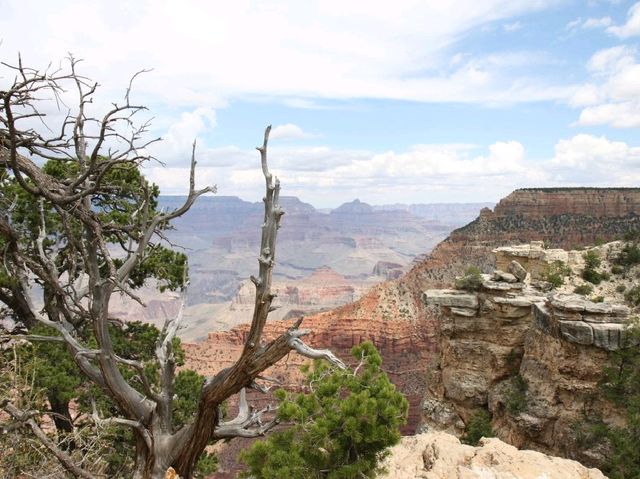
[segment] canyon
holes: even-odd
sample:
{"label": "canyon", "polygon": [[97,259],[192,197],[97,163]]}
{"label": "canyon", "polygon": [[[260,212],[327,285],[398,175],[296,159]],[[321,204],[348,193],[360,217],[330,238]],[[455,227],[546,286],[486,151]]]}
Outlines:
{"label": "canyon", "polygon": [[[536,243],[542,250],[544,245],[571,248],[618,239],[625,231],[640,230],[640,189],[599,188],[555,189],[516,190],[491,210],[485,207],[474,221],[454,231],[427,255],[417,260],[405,275],[374,286],[355,301],[332,310],[306,316],[304,325],[314,331],[309,342],[316,347],[331,347],[341,358],[347,358],[348,349],[362,340],[371,339],[381,351],[385,369],[410,400],[410,417],[405,433],[412,433],[427,425],[432,414],[452,419],[452,432],[459,433],[476,402],[502,404],[499,394],[483,393],[487,379],[477,375],[476,391],[469,396],[463,384],[459,389],[461,401],[465,408],[430,408],[429,399],[445,390],[441,377],[447,374],[437,368],[447,347],[443,330],[442,306],[424,301],[424,291],[446,288],[472,264],[485,273],[494,272],[498,247]],[[490,365],[491,374],[506,379],[523,364],[536,364],[527,361],[519,340],[529,330],[534,330],[540,344],[557,342],[558,348],[584,347],[594,349],[594,344],[578,345],[566,341],[558,326],[551,328],[555,336],[530,327],[512,319],[534,316],[530,312],[534,299],[520,300],[508,297],[500,288],[496,297],[504,294],[508,301],[489,301],[506,314],[505,320],[518,333],[509,345],[501,347]],[[188,345],[188,366],[203,372],[214,371],[238,355],[247,327],[240,326],[230,331],[210,333],[204,342]],[[572,452],[558,449],[561,444],[550,444],[543,434],[525,433],[526,427],[498,414],[498,420],[509,440],[518,445],[546,450],[569,456]],[[298,363],[291,355],[290,362],[277,366],[277,374],[283,384],[296,384]],[[451,356],[482,359],[461,345]],[[286,327],[287,322],[271,321],[268,326],[276,331]],[[572,351],[566,357],[582,360],[583,353]],[[585,364],[600,365],[598,352]],[[585,462],[597,462],[597,457],[580,457]],[[524,356],[518,360],[510,353],[514,349]],[[456,375],[452,373],[448,384],[455,384]],[[584,373],[593,375],[595,369],[587,367]],[[527,291],[525,296],[545,296]],[[480,333],[471,329],[467,333],[472,336]],[[479,326],[489,327],[480,320]]]}
{"label": "canyon", "polygon": [[[294,197],[281,197],[281,204],[286,212],[278,240],[277,266],[274,273],[274,289],[278,296],[275,304],[279,307],[271,316],[273,320],[330,310],[356,300],[379,282],[400,277],[410,269],[416,257],[429,251],[453,229],[470,221],[489,203],[372,206],[357,200],[342,205],[328,212],[322,212]],[[210,331],[227,330],[248,321],[253,307],[253,286],[248,277],[255,272],[263,204],[244,201],[236,197],[208,196],[198,199],[188,214],[174,221],[174,229],[167,231],[167,239],[188,256],[190,284],[186,295],[185,328],[180,334],[185,340],[196,341],[205,339]],[[159,294],[155,283],[149,282],[138,294],[146,305],[142,306],[125,296],[114,299],[111,312],[126,320],[142,319],[161,327],[166,316],[175,314],[182,299],[181,295],[170,291]],[[183,197],[159,197],[159,207],[171,210],[181,203]]]}

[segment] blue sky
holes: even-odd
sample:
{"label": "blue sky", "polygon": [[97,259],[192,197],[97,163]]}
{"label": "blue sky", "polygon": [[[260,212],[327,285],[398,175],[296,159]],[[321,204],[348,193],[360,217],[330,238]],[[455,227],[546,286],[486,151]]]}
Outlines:
{"label": "blue sky", "polygon": [[[102,84],[93,107],[97,115],[112,100],[121,98],[130,76],[141,68],[155,69],[136,81],[134,96],[149,107],[154,119],[153,133],[165,139],[151,151],[167,166],[148,165],[145,172],[168,194],[184,193],[187,183],[187,164],[192,140],[198,137],[199,183],[217,184],[220,193],[254,200],[261,197],[262,181],[255,150],[266,124],[273,124],[271,164],[283,183],[283,194],[296,195],[318,207],[332,207],[355,198],[375,204],[390,203],[496,201],[518,187],[545,186],[637,186],[640,182],[640,2],[623,0],[442,0],[259,2],[62,1],[54,2],[0,0],[0,59],[13,62],[20,50],[25,63],[43,68],[71,53],[85,60],[81,71]],[[9,80],[4,71],[0,84]]]}

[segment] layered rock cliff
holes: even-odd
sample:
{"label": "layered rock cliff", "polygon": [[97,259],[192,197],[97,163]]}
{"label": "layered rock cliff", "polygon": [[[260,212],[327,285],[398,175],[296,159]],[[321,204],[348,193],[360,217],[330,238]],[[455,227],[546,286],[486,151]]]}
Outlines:
{"label": "layered rock cliff", "polygon": [[640,201],[640,190],[636,188],[528,188],[517,190],[500,201],[496,206],[494,211],[495,215],[503,217],[516,216],[546,218],[561,215],[576,215],[607,219],[637,214]]}
{"label": "layered rock cliff", "polygon": [[[472,416],[481,409],[487,409],[493,417],[492,426],[498,437],[511,444],[576,459],[586,464],[597,465],[602,463],[604,451],[601,445],[581,446],[577,426],[587,418],[602,418],[607,422],[616,424],[622,421],[621,413],[600,395],[598,384],[609,358],[608,352],[621,347],[631,309],[605,284],[598,292],[608,292],[610,303],[601,294],[596,303],[583,296],[571,293],[574,281],[569,280],[557,290],[548,291],[549,284],[534,279],[545,267],[562,260],[569,276],[582,269],[584,252],[545,249],[537,243],[496,250],[499,264],[507,265],[512,272],[530,270],[525,282],[501,271],[485,276],[477,293],[454,290],[426,290],[424,300],[439,316],[439,358],[431,364],[427,396],[423,402],[424,419],[423,428],[446,429],[460,435]],[[599,251],[616,251],[619,243],[601,246]]]}
{"label": "layered rock cliff", "polygon": [[[435,351],[435,345],[430,336],[424,333],[430,328],[417,322],[409,324],[402,320],[380,320],[364,321],[353,318],[342,318],[338,321],[328,313],[315,316],[312,321],[304,321],[302,326],[312,326],[312,333],[305,337],[305,342],[316,347],[330,347],[334,353],[348,364],[352,362],[351,349],[356,344],[369,340],[375,344],[383,357],[394,359],[384,361],[383,368],[392,380],[406,395],[413,407],[410,412],[410,424],[415,425],[419,421],[420,413],[419,406],[425,386],[425,378],[419,365],[423,364],[431,358]],[[249,325],[245,324],[231,330],[210,333],[205,341],[198,343],[188,343],[184,345],[188,367],[204,375],[212,375],[229,366],[239,357],[249,330]],[[264,375],[277,378],[288,387],[299,385],[301,376],[300,367],[308,361],[293,352],[286,360],[277,364]],[[294,319],[266,323],[263,335],[264,342],[271,340],[293,325]],[[408,433],[412,432],[412,425],[403,432]],[[255,398],[262,402],[269,398]]]}
{"label": "layered rock cliff", "polygon": [[625,231],[636,229],[640,226],[640,188],[541,188],[537,189],[518,189],[500,201],[492,211],[485,209],[478,219],[466,226],[456,230],[456,236],[474,241],[485,241],[492,242],[499,237],[504,245],[513,241],[520,242],[527,242],[531,240],[544,240],[552,245],[567,249],[577,246],[587,245],[620,237]]}

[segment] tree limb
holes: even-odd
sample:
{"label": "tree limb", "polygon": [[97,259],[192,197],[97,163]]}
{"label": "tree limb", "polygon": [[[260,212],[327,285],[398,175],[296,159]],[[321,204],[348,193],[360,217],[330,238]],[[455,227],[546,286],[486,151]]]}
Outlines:
{"label": "tree limb", "polygon": [[84,479],[96,479],[96,477],[80,467],[74,461],[69,455],[57,447],[55,443],[50,440],[33,418],[33,413],[23,411],[16,407],[11,402],[6,402],[2,408],[16,420],[25,424],[31,429],[33,433],[46,448],[54,455],[67,471],[71,473],[74,477]]}

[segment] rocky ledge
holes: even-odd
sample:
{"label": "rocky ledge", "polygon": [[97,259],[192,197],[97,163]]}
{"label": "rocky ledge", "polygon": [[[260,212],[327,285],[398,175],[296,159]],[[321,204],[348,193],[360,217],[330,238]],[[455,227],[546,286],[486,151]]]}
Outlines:
{"label": "rocky ledge", "polygon": [[533,304],[534,325],[546,333],[573,343],[588,346],[593,346],[610,351],[618,349],[623,344],[626,327],[625,322],[628,318],[630,313],[629,307],[620,304],[596,303],[585,299],[581,296],[574,294],[558,294],[553,296],[545,303]]}
{"label": "rocky ledge", "polygon": [[583,253],[549,250],[535,244],[497,249],[502,269],[475,279],[476,292],[451,289],[431,289],[424,292],[425,306],[438,316],[438,358],[430,366],[428,374],[428,392],[422,403],[423,412],[422,431],[443,430],[460,436],[474,414],[483,409],[491,414],[493,431],[502,439],[513,445],[571,458],[590,465],[600,465],[605,453],[603,449],[580,447],[575,425],[583,422],[585,416],[602,418],[607,422],[619,424],[622,419],[620,411],[599,394],[598,383],[612,351],[621,347],[632,311],[613,296],[601,296],[595,301],[570,292],[571,284],[549,291],[545,283],[532,278],[547,265],[562,260],[569,268],[581,262]]}
{"label": "rocky ledge", "polygon": [[380,477],[386,478],[421,479],[542,479],[607,479],[599,470],[587,468],[575,461],[554,457],[530,450],[520,450],[495,438],[483,438],[477,447],[461,444],[457,437],[444,433],[428,433],[403,438],[400,444],[391,449],[391,456],[384,462],[388,472]]}

